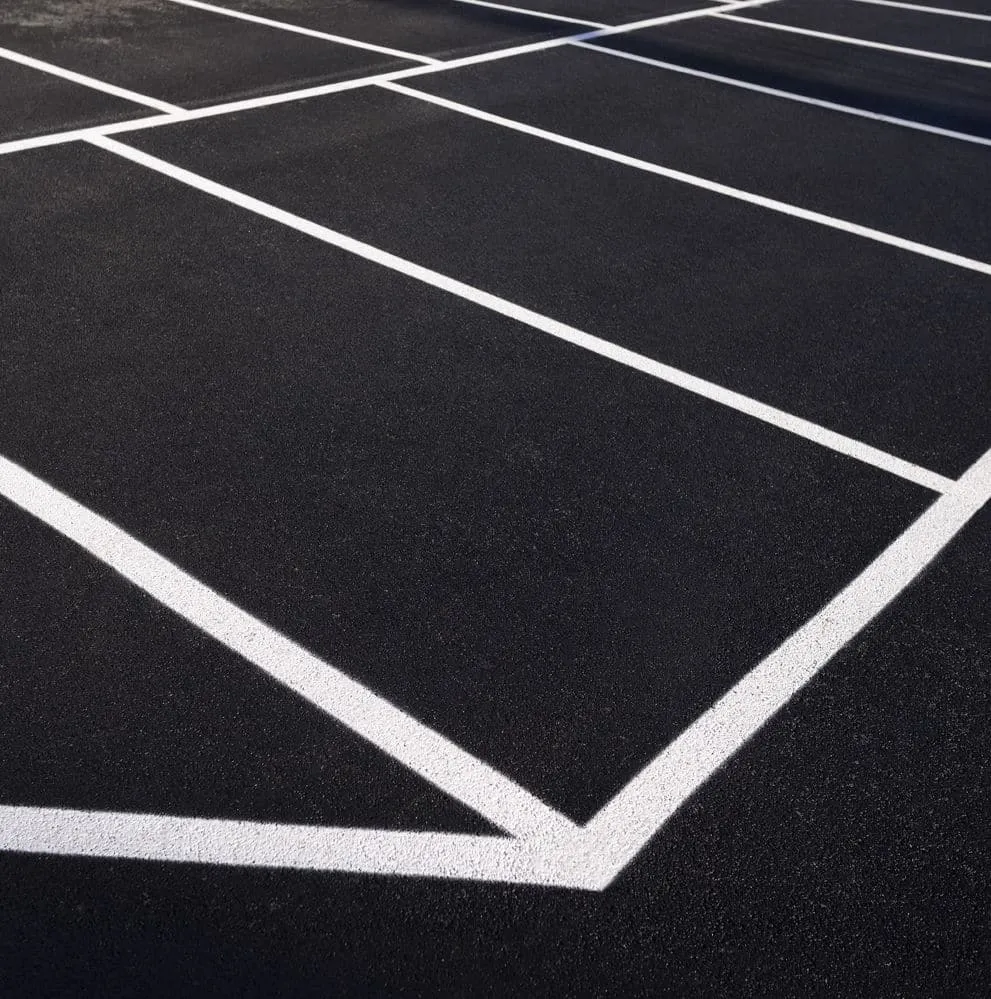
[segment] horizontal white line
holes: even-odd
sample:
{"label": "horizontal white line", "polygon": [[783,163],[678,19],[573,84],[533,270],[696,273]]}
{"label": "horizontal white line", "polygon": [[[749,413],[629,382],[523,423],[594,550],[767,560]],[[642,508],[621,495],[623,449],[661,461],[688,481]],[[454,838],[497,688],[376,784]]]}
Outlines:
{"label": "horizontal white line", "polygon": [[43,854],[143,860],[445,878],[591,889],[580,868],[564,862],[565,849],[558,844],[467,834],[383,830],[45,807],[0,805],[0,850]]}
{"label": "horizontal white line", "polygon": [[441,60],[354,39],[252,14],[246,12],[196,0],[171,0],[171,2],[185,6],[313,38],[407,60],[436,65],[441,64]]}
{"label": "horizontal white line", "polygon": [[841,35],[803,28],[772,21],[767,21],[716,12],[714,16],[728,21],[847,44],[933,60],[987,69],[991,68],[991,62],[937,52],[894,45],[851,36]]}
{"label": "horizontal white line", "polygon": [[938,136],[985,146],[991,146],[991,138],[938,127],[915,121],[882,114],[859,108],[810,97],[700,70],[586,42],[572,42],[572,46],[666,70],[746,90],[800,103],[873,121],[905,128]]}
{"label": "horizontal white line", "polygon": [[926,568],[946,545],[991,498],[991,452],[987,453],[841,592],[723,696],[646,767],[584,827],[594,842],[588,849],[602,860],[604,868],[616,873],[637,854],[670,816],[822,669],[824,665],[868,625]]}
{"label": "horizontal white line", "polygon": [[146,127],[153,127],[173,120],[173,115],[159,115],[150,117],[133,119],[123,122],[81,128],[60,132],[28,137],[23,139],[0,142],[0,155],[15,153],[37,148],[70,143],[86,139],[94,135],[114,134],[118,132],[134,131]]}
{"label": "horizontal white line", "polygon": [[523,838],[572,833],[574,824],[495,770],[231,602],[118,527],[0,455],[0,494],[87,551],[159,602],[397,760],[417,774],[511,834]]}
{"label": "horizontal white line", "polygon": [[26,55],[14,51],[0,46],[0,58],[23,65],[95,90],[132,102],[151,107],[163,112],[170,113],[183,110],[178,106],[128,90]]}
{"label": "horizontal white line", "polygon": [[991,276],[991,264],[892,234],[724,184],[578,140],[512,119],[504,117],[392,82],[382,82],[378,86],[452,111],[623,165],[787,215],[818,224],[985,275]]}
{"label": "horizontal white line", "polygon": [[538,19],[581,25],[598,28],[608,26],[603,23],[566,16],[493,2],[489,0],[455,0],[459,3],[529,16]]}
{"label": "horizontal white line", "polygon": [[927,6],[911,3],[899,2],[899,0],[850,0],[856,2],[886,7],[902,9],[913,12],[924,13],[991,22],[991,15],[937,7]]}
{"label": "horizontal white line", "polygon": [[216,197],[361,257],[403,274],[574,345],[716,402],[831,449],[938,492],[948,489],[951,480],[866,444],[851,439],[813,423],[609,342],[432,270],[379,249],[106,137],[95,137],[86,141]]}

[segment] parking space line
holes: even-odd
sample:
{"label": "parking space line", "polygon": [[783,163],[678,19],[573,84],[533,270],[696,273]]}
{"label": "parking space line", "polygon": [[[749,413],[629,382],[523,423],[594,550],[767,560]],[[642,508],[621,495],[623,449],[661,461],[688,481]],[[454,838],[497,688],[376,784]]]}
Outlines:
{"label": "parking space line", "polygon": [[570,835],[575,824],[497,771],[333,666],[242,609],[127,533],[120,527],[57,490],[12,461],[0,456],[0,495],[72,541],[166,607],[371,743],[435,786],[514,836]]}
{"label": "parking space line", "polygon": [[85,141],[199,190],[358,256],[469,301],[549,335],[740,412],[937,492],[943,492],[953,484],[949,478],[851,438],[595,336],[304,218],[107,137],[95,136]]}
{"label": "parking space line", "polygon": [[847,233],[991,277],[991,264],[869,227],[667,167],[578,140],[512,119],[504,117],[392,82],[383,82],[377,85],[382,88],[440,106],[449,110],[581,152],[773,211]]}
{"label": "parking space line", "polygon": [[905,590],[991,498],[991,450],[980,459],[831,601],[745,676],[620,791],[583,828],[592,841],[588,848],[614,876],[637,854],[673,814],[710,776],[735,754],[836,655]]}
{"label": "parking space line", "polygon": [[720,19],[748,25],[832,41],[855,46],[864,47],[933,60],[987,69],[991,69],[991,62],[972,58],[895,45],[852,36],[839,35],[770,21],[765,21],[718,12],[713,15]]}
{"label": "parking space line", "polygon": [[339,871],[365,874],[445,878],[589,889],[580,869],[571,874],[560,858],[575,852],[550,839],[513,839],[479,835],[352,828],[46,807],[0,805],[0,850],[43,854],[320,871]]}
{"label": "parking space line", "polygon": [[937,7],[926,6],[894,0],[850,0],[855,2],[900,9],[921,13],[926,13],[974,20],[991,22],[991,15]]}
{"label": "parking space line", "polygon": [[965,133],[888,115],[753,83],[700,70],[586,42],[571,42],[575,47],[682,74],[766,95],[883,123],[980,145],[991,146],[991,138]]}
{"label": "parking space line", "polygon": [[[0,155],[105,135],[109,135],[265,107],[318,97],[389,81],[446,71],[558,47],[572,41],[596,37],[644,25],[639,21],[627,26],[622,25],[579,34],[574,34],[466,56],[434,64],[378,73],[353,79],[222,103],[194,109],[183,109],[138,94],[133,98],[167,112],[164,116],[74,130],[0,143]],[[672,20],[709,15],[722,10],[731,10],[763,5],[779,0],[742,0],[735,3],[652,19],[654,25]],[[67,75],[71,72],[0,48],[0,57],[5,53],[15,61],[29,61],[36,68],[59,75]],[[113,85],[90,81],[101,90]]]}
{"label": "parking space line", "polygon": [[454,0],[459,3],[525,15],[540,19],[586,26],[596,28],[606,27],[606,23],[587,20],[519,7],[496,3],[485,0]]}
{"label": "parking space line", "polygon": [[157,109],[162,112],[171,113],[182,110],[178,106],[108,83],[14,51],[0,46],[0,58],[26,66],[123,99]]}
{"label": "parking space line", "polygon": [[346,46],[365,50],[394,57],[438,66],[442,61],[435,58],[383,46],[300,26],[197,0],[169,0],[173,3],[289,32]]}

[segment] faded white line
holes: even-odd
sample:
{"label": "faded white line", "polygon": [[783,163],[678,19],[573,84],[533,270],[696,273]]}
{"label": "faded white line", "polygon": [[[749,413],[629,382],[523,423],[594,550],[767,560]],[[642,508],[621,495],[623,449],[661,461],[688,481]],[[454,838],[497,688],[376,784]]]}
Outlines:
{"label": "faded white line", "polygon": [[938,492],[947,488],[952,481],[934,472],[713,383],[634,352],[415,263],[372,246],[109,138],[98,136],[87,140],[92,144],[216,197],[349,252],[442,290],[574,345],[721,404],[833,450]]}
{"label": "faded white line", "polygon": [[165,606],[370,742],[446,793],[460,801],[511,834],[522,838],[572,834],[575,825],[499,772],[462,749],[231,602],[100,515],[78,503],[18,465],[0,455],[0,495],[77,544]]}
{"label": "faded white line", "polygon": [[715,703],[588,822],[584,829],[596,844],[589,849],[599,858],[605,872],[618,873],[642,848],[680,806],[743,746],[841,650],[902,593],[991,498],[991,450],[981,458],[841,592]]}
{"label": "faded white line", "polygon": [[0,806],[0,850],[39,854],[118,858],[200,864],[249,866],[388,875],[417,876],[584,888],[592,888],[584,869],[594,865],[574,863],[583,851],[580,841],[571,849],[551,838],[526,841],[479,835],[349,828],[29,806]]}
{"label": "faded white line", "polygon": [[733,22],[846,44],[891,52],[938,61],[987,69],[991,69],[991,62],[926,50],[912,48],[874,41],[858,37],[841,35],[803,28],[772,21],[765,21],[723,13],[716,10],[714,17]]}
{"label": "faded white line", "polygon": [[987,22],[991,22],[991,15],[938,7],[926,6],[894,0],[849,0],[855,2],[885,7],[901,9],[914,12],[932,14]]}
{"label": "faded white line", "polygon": [[597,28],[606,27],[604,23],[550,13],[521,7],[511,6],[486,0],[454,0],[456,2],[468,5],[487,8],[529,16],[537,19],[574,24]]}
{"label": "faded white line", "polygon": [[14,51],[0,46],[0,58],[32,68],[67,80],[74,83],[132,102],[144,105],[166,113],[182,111],[178,106],[108,83]]}
{"label": "faded white line", "polygon": [[205,2],[201,0],[169,0],[173,3],[288,32],[397,58],[435,65],[442,65],[442,60],[355,39],[325,32]]}
{"label": "faded white line", "polygon": [[572,42],[573,46],[594,52],[753,92],[804,104],[827,110],[956,140],[987,146],[991,146],[991,138],[947,129],[911,120],[878,113],[852,106],[840,104],[712,73],[586,42]]}
{"label": "faded white line", "polygon": [[380,87],[471,117],[594,156],[790,216],[831,228],[972,271],[991,276],[991,264],[879,230],[734,187],[578,140],[512,119],[504,117],[392,82],[382,82]]}

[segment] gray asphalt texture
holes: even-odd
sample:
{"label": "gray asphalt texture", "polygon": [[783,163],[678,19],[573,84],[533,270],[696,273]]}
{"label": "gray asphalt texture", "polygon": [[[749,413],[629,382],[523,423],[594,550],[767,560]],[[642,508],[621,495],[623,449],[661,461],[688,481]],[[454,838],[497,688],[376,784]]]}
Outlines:
{"label": "gray asphalt texture", "polygon": [[[87,145],[72,143],[0,155],[0,452],[98,512],[234,601],[502,771],[575,821],[584,821],[730,686],[820,608],[933,501],[928,490],[572,346]],[[991,567],[991,511],[984,509],[917,581],[691,799],[603,894],[403,878],[0,854],[0,994],[7,996],[943,996],[991,992]],[[125,143],[405,258],[955,478],[991,445],[989,277],[713,194],[374,87],[120,135]],[[490,834],[489,824],[242,661],[5,499],[0,504],[1,803]],[[990,147],[889,126],[570,46],[408,79],[410,88],[980,260],[991,260]],[[191,108],[407,68],[416,62],[260,26],[162,0],[11,0],[0,9],[0,47]],[[991,72],[705,18],[613,36],[596,46],[991,137]],[[445,0],[229,0],[232,8],[443,60],[569,34],[582,27]],[[991,61],[991,24],[837,0],[785,0],[741,15]],[[0,142],[149,115],[152,110],[0,58]],[[612,24],[692,8],[702,3],[538,0],[530,9]],[[940,5],[991,14],[985,0]]]}

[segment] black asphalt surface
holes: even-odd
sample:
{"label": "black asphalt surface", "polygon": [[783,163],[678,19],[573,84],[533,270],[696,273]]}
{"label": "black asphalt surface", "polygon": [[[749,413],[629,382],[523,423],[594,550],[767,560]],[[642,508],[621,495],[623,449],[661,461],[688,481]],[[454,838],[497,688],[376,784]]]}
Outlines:
{"label": "black asphalt surface", "polygon": [[[935,499],[929,490],[543,333],[89,145],[74,142],[0,155],[0,452],[582,823],[734,683],[826,603]],[[614,883],[600,893],[460,881],[0,853],[0,996],[986,996],[991,989],[991,761],[991,511],[986,507],[920,577],[674,815]],[[991,446],[988,275],[681,183],[378,87],[120,134],[125,144],[433,270],[955,478]],[[489,823],[217,643],[44,524],[0,497],[1,803],[370,828],[494,834]],[[547,131],[970,257],[991,261],[990,146],[887,125],[570,45],[405,79],[404,85]],[[0,9],[0,46],[189,108],[419,65],[161,0],[11,0]],[[607,37],[602,47],[991,137],[991,72],[704,18]],[[227,7],[440,60],[581,32],[583,27],[446,0],[231,0]],[[991,24],[844,1],[784,0],[743,15],[991,61]],[[152,114],[153,110],[0,58],[0,142]],[[528,9],[613,24],[688,9],[693,4],[538,1]],[[979,0],[940,4],[991,14]]]}

